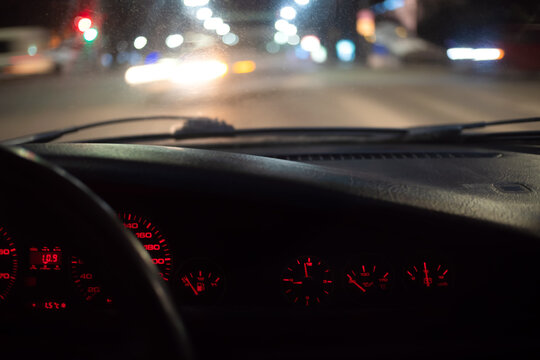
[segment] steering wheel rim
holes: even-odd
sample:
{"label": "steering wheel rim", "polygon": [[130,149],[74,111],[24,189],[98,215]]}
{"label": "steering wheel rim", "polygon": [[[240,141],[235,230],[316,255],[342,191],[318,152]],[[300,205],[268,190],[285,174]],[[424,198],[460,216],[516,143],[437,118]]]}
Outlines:
{"label": "steering wheel rim", "polygon": [[[115,292],[124,301],[117,310],[127,319],[134,317],[141,328],[150,329],[147,336],[159,339],[159,348],[153,349],[152,357],[161,354],[172,358],[188,360],[192,358],[191,346],[183,323],[174,305],[167,288],[147,252],[134,235],[125,229],[111,208],[85,185],[62,169],[45,161],[26,149],[4,147],[0,146],[0,160],[5,174],[9,174],[10,181],[31,184],[33,193],[56,198],[56,206],[67,215],[66,219],[75,215],[84,220],[87,226],[81,232],[90,229],[94,235],[86,233],[77,238],[83,239],[78,245],[88,255],[97,259],[101,267],[111,278],[117,288]],[[122,254],[122,266],[118,265],[118,254]],[[62,219],[57,219],[58,226],[62,226]],[[136,281],[125,281],[129,277]],[[137,356],[145,357],[144,353]]]}

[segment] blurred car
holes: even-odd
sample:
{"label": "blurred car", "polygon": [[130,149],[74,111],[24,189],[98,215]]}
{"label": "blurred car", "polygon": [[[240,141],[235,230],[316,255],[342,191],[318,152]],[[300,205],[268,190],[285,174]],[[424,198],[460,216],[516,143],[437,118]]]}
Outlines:
{"label": "blurred car", "polygon": [[516,25],[504,27],[498,31],[491,31],[495,36],[478,35],[479,39],[459,42],[456,44],[459,46],[452,47],[447,50],[447,55],[456,69],[464,69],[468,70],[500,72],[505,71],[536,71],[540,70],[540,45],[537,40],[540,39],[540,25],[530,24],[517,26]]}
{"label": "blurred car", "polygon": [[0,73],[4,74],[19,75],[24,75],[41,74],[54,72],[57,68],[54,58],[47,53],[49,38],[48,32],[44,29],[37,27],[14,27],[0,29]]}
{"label": "blurred car", "polygon": [[443,63],[446,61],[443,48],[442,48],[408,32],[404,27],[395,22],[389,21],[382,21],[377,24],[375,32],[375,50],[373,55],[381,57],[385,53],[379,48],[383,47],[387,50],[385,55],[392,57],[396,64],[403,63]]}

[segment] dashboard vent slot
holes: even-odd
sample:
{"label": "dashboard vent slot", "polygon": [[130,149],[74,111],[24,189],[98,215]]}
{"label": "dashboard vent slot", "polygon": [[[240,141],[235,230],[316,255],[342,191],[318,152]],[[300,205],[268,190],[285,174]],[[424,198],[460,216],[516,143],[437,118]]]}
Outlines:
{"label": "dashboard vent slot", "polygon": [[434,159],[485,158],[495,158],[502,157],[502,154],[498,153],[476,152],[381,152],[379,153],[347,153],[325,154],[301,154],[285,155],[271,156],[271,157],[284,160],[303,162],[304,161],[331,161],[354,160],[396,160],[419,159]]}

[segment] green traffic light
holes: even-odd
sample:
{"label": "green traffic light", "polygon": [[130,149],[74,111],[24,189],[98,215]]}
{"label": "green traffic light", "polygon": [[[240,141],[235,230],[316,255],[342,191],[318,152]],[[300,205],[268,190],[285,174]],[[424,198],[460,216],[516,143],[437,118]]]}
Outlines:
{"label": "green traffic light", "polygon": [[83,35],[84,40],[88,42],[92,42],[97,38],[98,34],[98,30],[95,28],[91,28],[87,30],[86,30]]}

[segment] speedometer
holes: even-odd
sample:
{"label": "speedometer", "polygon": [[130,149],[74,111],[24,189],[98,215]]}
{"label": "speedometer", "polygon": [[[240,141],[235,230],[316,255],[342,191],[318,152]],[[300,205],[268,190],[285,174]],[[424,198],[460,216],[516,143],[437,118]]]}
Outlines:
{"label": "speedometer", "polygon": [[4,300],[14,284],[17,274],[18,264],[17,251],[13,239],[8,234],[2,226],[0,226],[0,301]]}
{"label": "speedometer", "polygon": [[150,255],[154,264],[158,266],[161,275],[164,280],[168,282],[172,266],[172,260],[167,241],[164,236],[153,222],[143,217],[130,213],[120,213],[119,216],[126,228],[130,229],[141,242]]}
{"label": "speedometer", "polygon": [[[164,235],[156,225],[147,218],[127,212],[117,214],[126,228],[133,232],[151,256],[152,261],[158,268],[163,279],[168,282],[171,273],[172,265],[172,260],[167,241]],[[111,303],[111,298],[103,294],[101,283],[96,277],[92,267],[84,261],[83,257],[72,256],[72,277],[75,284],[86,300],[90,301],[98,298],[105,299]]]}

